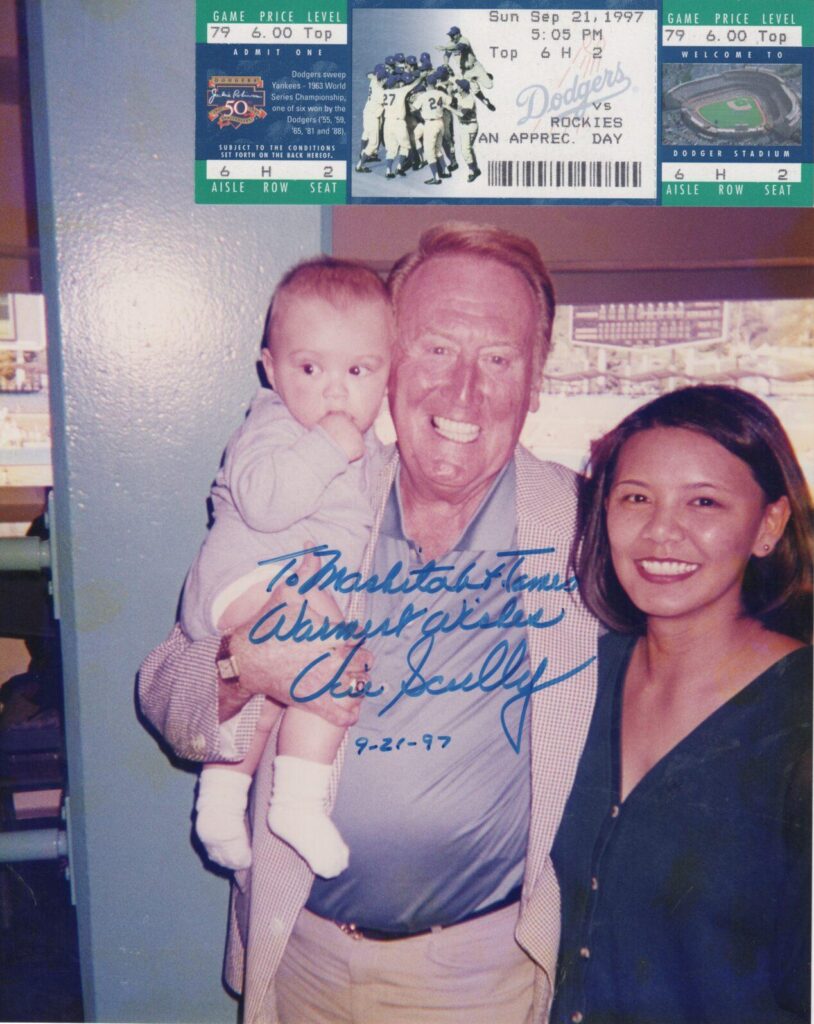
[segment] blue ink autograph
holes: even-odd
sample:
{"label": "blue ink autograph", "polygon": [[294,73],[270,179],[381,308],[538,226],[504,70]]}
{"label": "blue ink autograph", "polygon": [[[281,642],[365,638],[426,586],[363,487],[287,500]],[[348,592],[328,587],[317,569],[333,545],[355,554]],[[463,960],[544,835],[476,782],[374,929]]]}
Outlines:
{"label": "blue ink autograph", "polygon": [[[503,589],[511,593],[526,591],[562,591],[569,593],[577,590],[577,581],[573,576],[562,579],[557,572],[530,577],[520,571],[525,557],[554,554],[555,548],[528,549],[497,551],[497,558],[509,560],[487,569],[481,579],[470,579],[478,567],[475,561],[468,563],[452,582],[446,575],[454,571],[454,567],[437,563],[433,558],[418,569],[408,570],[405,575],[403,563],[398,559],[381,579],[375,573],[365,579],[360,572],[350,572],[340,563],[341,552],[321,544],[316,546],[258,561],[260,566],[283,562],[266,585],[269,592],[282,580],[304,596],[313,589],[332,589],[341,594],[362,593],[396,595],[415,593],[435,594],[440,592],[457,593],[468,591],[486,591],[499,579]],[[302,582],[294,570],[298,560],[307,554],[312,554],[321,560],[319,567]]]}
{"label": "blue ink autograph", "polygon": [[[485,592],[495,583],[511,594],[496,614],[484,613],[464,595],[457,610],[433,611],[410,601],[397,615],[376,621],[332,623],[326,616],[318,623],[311,618],[306,597],[291,622],[286,616],[287,602],[281,602],[265,612],[250,629],[249,640],[257,645],[271,640],[305,642],[334,640],[352,644],[332,677],[312,692],[306,688],[310,673],[331,655],[324,651],[304,667],[291,683],[290,694],[294,703],[307,703],[329,693],[334,698],[381,697],[386,689],[367,680],[361,693],[341,681],[364,642],[376,637],[400,638],[408,627],[419,622],[419,634],[404,655],[409,675],[401,680],[398,691],[376,713],[381,718],[406,697],[438,696],[453,693],[515,691],[502,705],[500,715],[502,730],[513,749],[518,753],[532,695],[578,674],[595,660],[595,656],[553,678],[546,678],[549,658],[543,658],[532,672],[528,666],[529,654],[525,636],[513,644],[506,638],[499,639],[484,657],[479,667],[458,679],[433,672],[426,667],[439,634],[474,630],[549,629],[564,621],[565,607],[547,617],[542,608],[526,615],[517,594],[525,590],[572,592],[577,586],[575,578],[561,579],[557,572],[533,578],[520,571],[526,556],[552,554],[553,548],[503,551],[496,554],[505,560],[481,573],[472,561],[452,579],[453,567],[431,561],[404,574],[402,562],[396,562],[381,579],[374,575],[366,579],[359,573],[350,573],[339,564],[340,553],[323,545],[261,561],[261,565],[281,563],[266,587],[270,592],[282,579],[302,596],[316,588],[322,590],[332,587],[342,593],[357,592],[396,594]],[[300,557],[310,552],[326,560],[302,582],[293,569]]]}
{"label": "blue ink autograph", "polygon": [[[501,724],[507,739],[515,751],[519,754],[522,735],[530,700],[533,694],[572,677],[592,663],[595,657],[553,679],[543,679],[549,660],[544,657],[532,674],[525,666],[528,652],[525,637],[512,646],[507,639],[501,640],[488,652],[476,674],[470,671],[460,681],[437,674],[425,677],[423,670],[433,648],[435,637],[421,638],[412,645],[407,654],[407,663],[412,672],[407,679],[402,680],[400,690],[377,714],[381,717],[404,697],[435,696],[448,693],[481,691],[487,693],[499,690],[517,690],[515,694],[505,701],[501,709]],[[510,720],[516,711],[516,722]]]}
{"label": "blue ink autograph", "polygon": [[[326,616],[318,626],[310,618],[307,598],[300,606],[293,622],[289,626],[284,614],[288,602],[283,602],[267,610],[252,627],[249,635],[252,642],[258,644],[274,639],[281,641],[308,642],[319,640],[331,640],[344,641],[379,637],[400,638],[406,628],[422,618],[421,631],[425,636],[458,631],[515,628],[545,629],[558,624],[564,618],[565,610],[561,609],[552,618],[546,618],[543,610],[539,609],[527,617],[518,605],[518,598],[512,597],[507,600],[498,614],[491,618],[488,613],[478,613],[478,608],[463,599],[459,610],[453,614],[440,610],[428,615],[428,608],[417,608],[410,602],[392,623],[388,616],[377,623],[368,620],[362,628],[356,619],[343,623],[332,623]],[[265,634],[259,631],[271,621]]]}

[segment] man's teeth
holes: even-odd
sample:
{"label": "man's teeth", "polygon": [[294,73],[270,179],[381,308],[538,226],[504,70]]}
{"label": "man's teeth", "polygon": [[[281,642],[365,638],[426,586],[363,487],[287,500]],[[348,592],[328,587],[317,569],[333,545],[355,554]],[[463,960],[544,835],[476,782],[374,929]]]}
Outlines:
{"label": "man's teeth", "polygon": [[641,564],[647,573],[654,575],[671,576],[684,575],[693,572],[699,568],[699,564],[680,561],[642,560]]}
{"label": "man's teeth", "polygon": [[454,420],[439,416],[432,417],[432,423],[437,432],[446,439],[461,443],[470,443],[477,439],[481,429],[478,425]]}

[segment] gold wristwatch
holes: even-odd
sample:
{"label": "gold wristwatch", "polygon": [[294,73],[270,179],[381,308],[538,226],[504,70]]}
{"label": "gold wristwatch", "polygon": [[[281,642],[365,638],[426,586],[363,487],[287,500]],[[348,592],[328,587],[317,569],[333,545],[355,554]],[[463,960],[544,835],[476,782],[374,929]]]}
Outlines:
{"label": "gold wristwatch", "polygon": [[225,633],[221,637],[216,659],[216,666],[219,677],[224,683],[231,684],[237,684],[239,681],[239,671],[237,659],[231,652],[230,644],[231,634]]}

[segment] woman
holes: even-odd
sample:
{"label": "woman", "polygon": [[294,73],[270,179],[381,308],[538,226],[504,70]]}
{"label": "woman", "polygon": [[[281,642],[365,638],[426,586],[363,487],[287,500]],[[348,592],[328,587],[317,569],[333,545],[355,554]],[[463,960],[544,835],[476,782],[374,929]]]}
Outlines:
{"label": "woman", "polygon": [[629,416],[596,445],[582,504],[577,566],[583,600],[612,631],[600,644],[599,694],[589,734],[552,854],[562,893],[562,933],[552,1024],[764,1024],[809,1020],[811,648],[811,607],[812,509],[803,476],[781,424],[762,401],[737,389],[703,385],[662,396]]}

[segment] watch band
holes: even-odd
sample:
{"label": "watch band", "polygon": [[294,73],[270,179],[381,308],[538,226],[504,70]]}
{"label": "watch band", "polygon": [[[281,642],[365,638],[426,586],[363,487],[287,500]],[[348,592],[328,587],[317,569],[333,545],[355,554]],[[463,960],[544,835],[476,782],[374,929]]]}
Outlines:
{"label": "watch band", "polygon": [[230,642],[232,634],[226,633],[221,636],[218,651],[216,657],[216,666],[219,677],[223,682],[231,685],[239,683],[239,669],[237,659],[231,652]]}

